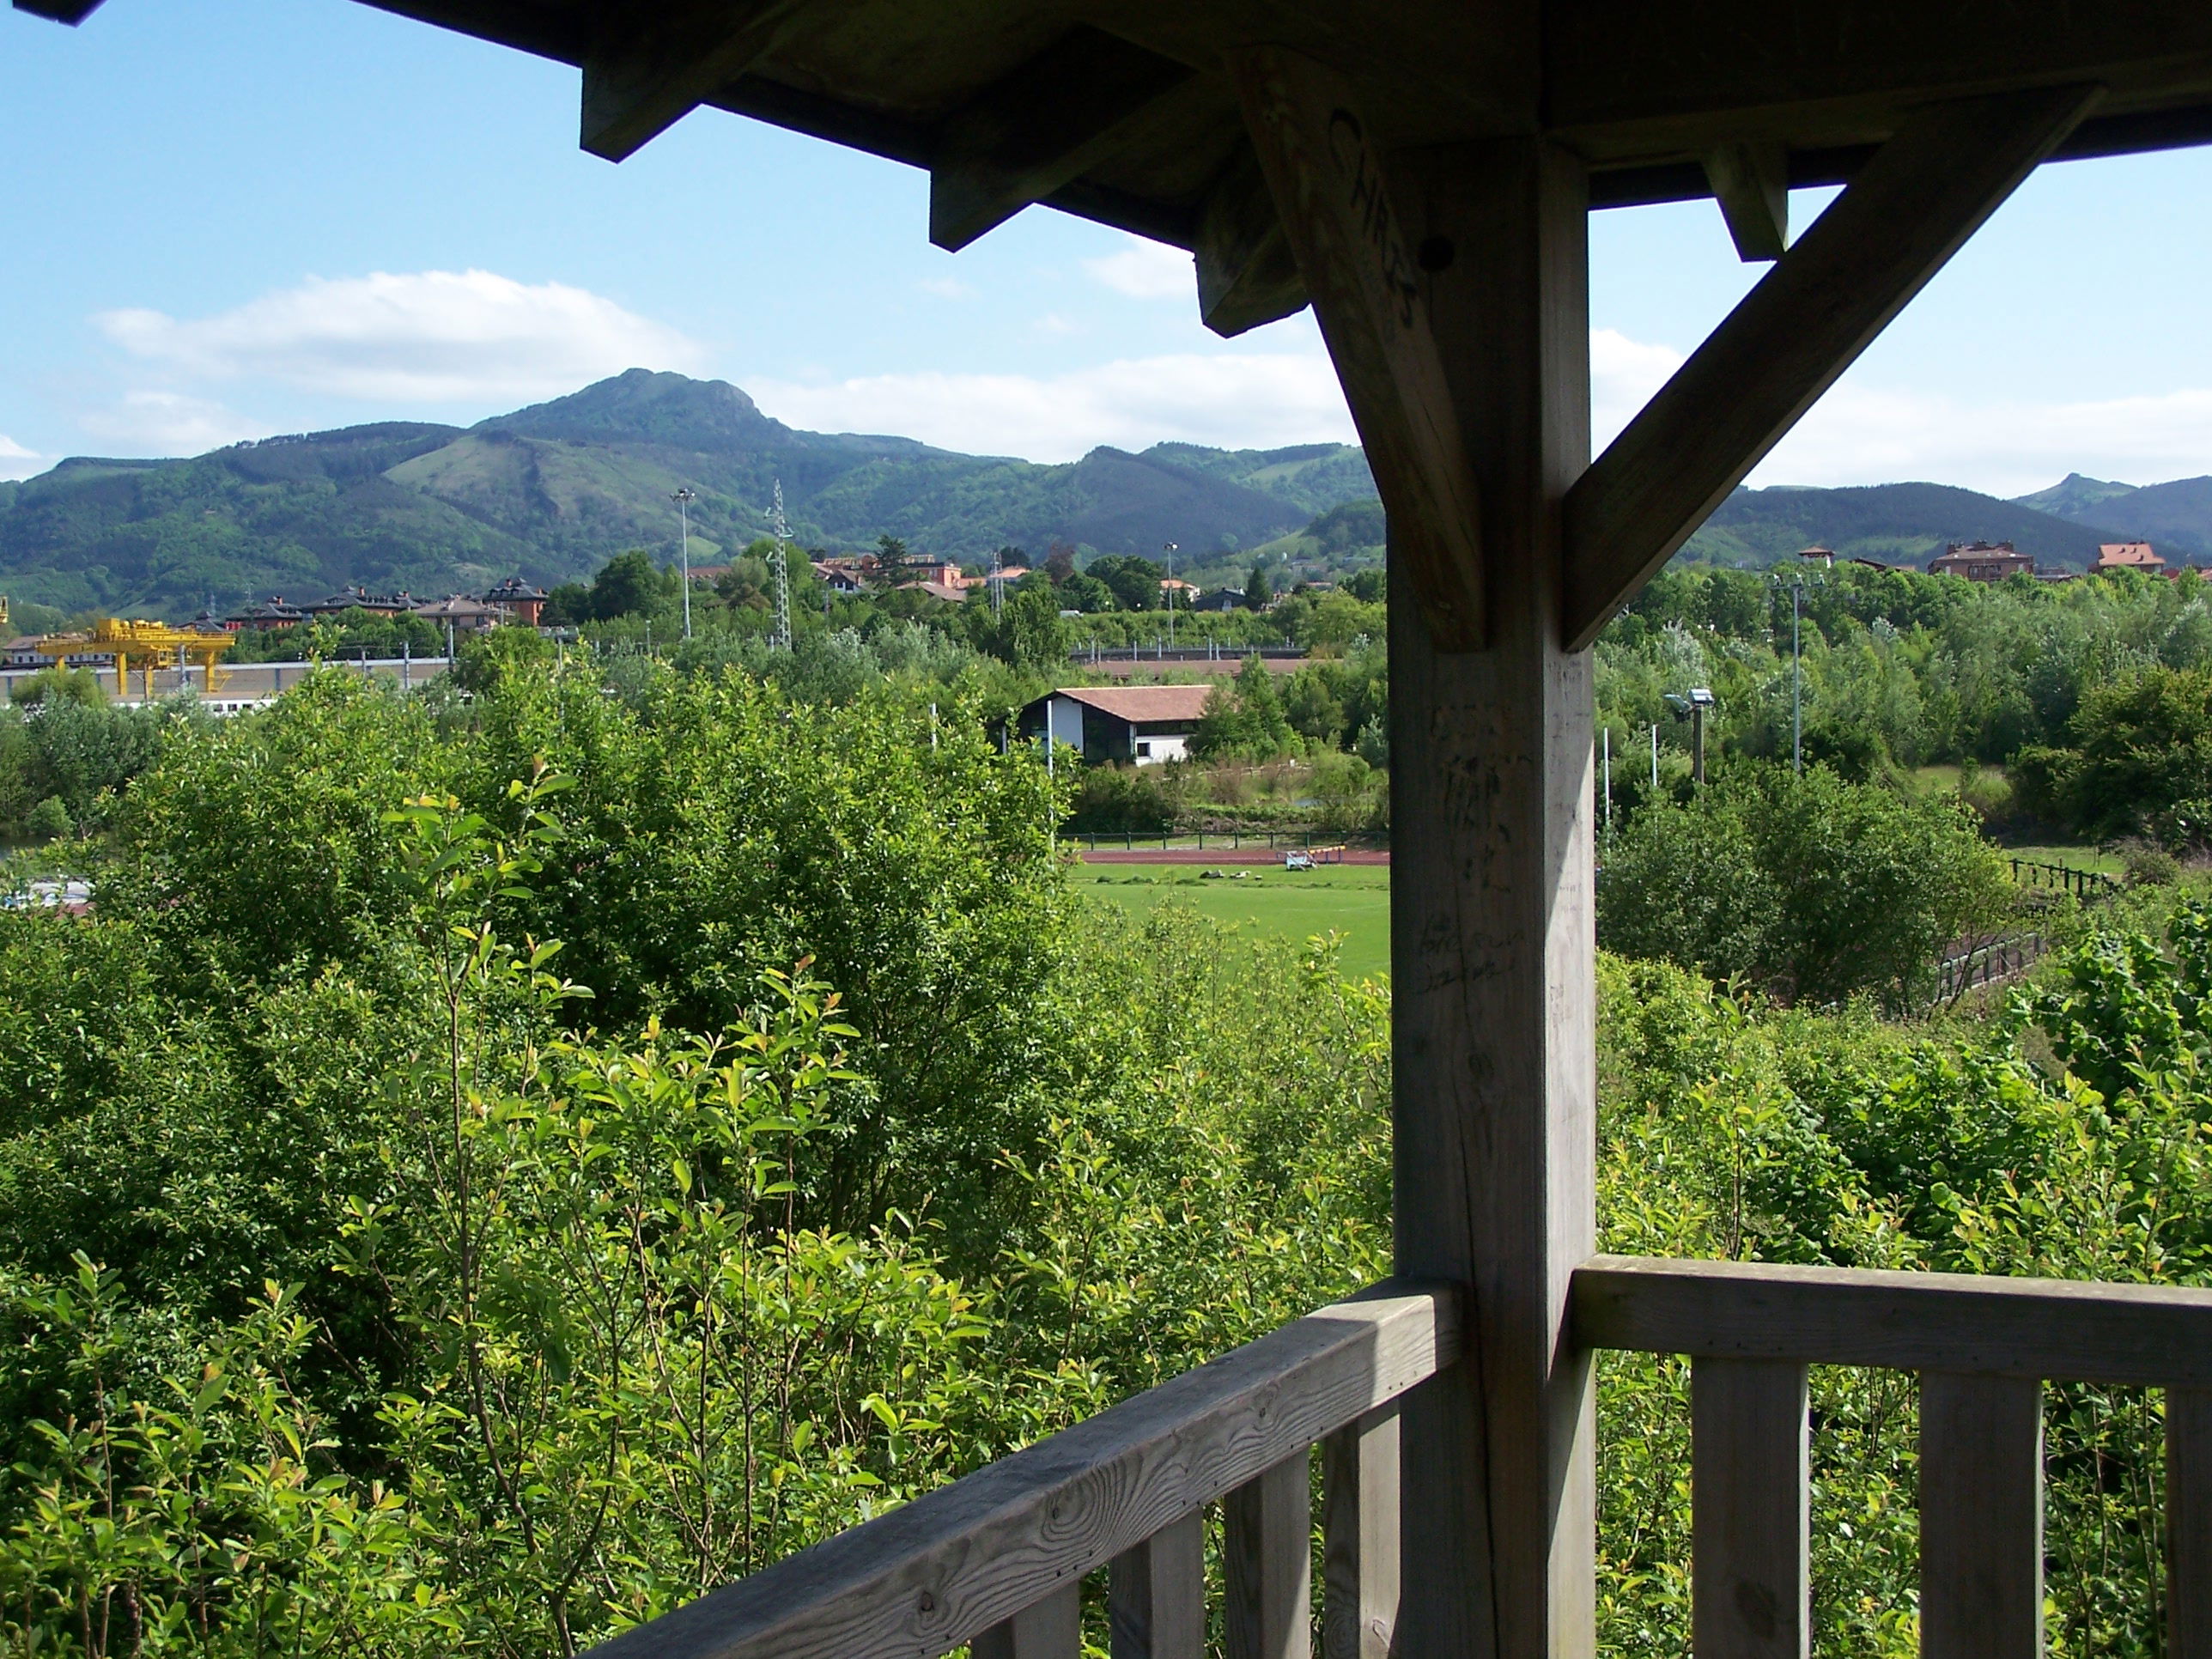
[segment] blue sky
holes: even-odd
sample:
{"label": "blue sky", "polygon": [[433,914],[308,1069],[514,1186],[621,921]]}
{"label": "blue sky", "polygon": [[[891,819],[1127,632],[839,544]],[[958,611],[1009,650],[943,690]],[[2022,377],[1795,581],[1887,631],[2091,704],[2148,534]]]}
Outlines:
{"label": "blue sky", "polygon": [[[1241,447],[1352,435],[1307,319],[1222,343],[1198,325],[1186,256],[1049,212],[1032,211],[956,257],[927,246],[926,179],[916,172],[713,112],[698,112],[619,167],[576,149],[574,72],[337,0],[112,0],[77,31],[0,12],[0,477],[28,475],[68,453],[187,454],[242,437],[399,417],[468,422],[638,363],[732,380],[775,415],[807,428],[901,432],[954,447],[1053,459],[1171,438]],[[1830,484],[1927,477],[2013,495],[2076,471],[2142,483],[2212,471],[2212,151],[2047,167],[2023,189],[1753,479]],[[1602,441],[1750,284],[1710,204],[1600,214],[1593,222],[1594,389]]]}

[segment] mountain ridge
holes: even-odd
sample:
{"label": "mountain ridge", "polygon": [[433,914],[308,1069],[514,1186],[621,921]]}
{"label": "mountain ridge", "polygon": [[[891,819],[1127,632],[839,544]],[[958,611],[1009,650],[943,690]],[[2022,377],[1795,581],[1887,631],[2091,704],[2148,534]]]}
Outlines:
{"label": "mountain ridge", "polygon": [[[545,585],[586,575],[615,551],[641,544],[672,560],[677,527],[669,497],[690,488],[693,562],[712,562],[765,532],[772,486],[779,481],[800,545],[853,551],[893,533],[921,554],[977,561],[1009,544],[1040,559],[1055,544],[1156,556],[1173,541],[1179,567],[1231,571],[1261,545],[1330,563],[1360,552],[1347,539],[1380,532],[1373,480],[1357,447],[1323,443],[1244,451],[1165,441],[1137,452],[1102,445],[1076,461],[1054,465],[947,450],[896,434],[808,432],[778,421],[730,383],[634,368],[565,395],[464,426],[395,420],[254,441],[179,460],[71,456],[34,478],[0,485],[0,592],[64,607],[182,614],[272,592],[307,599],[351,584],[433,595],[480,588],[514,573]],[[2172,561],[2212,557],[2212,477],[2138,487],[2070,474],[2056,486],[2009,501],[1933,483],[1737,489],[1687,542],[1684,556],[1737,565],[1770,566],[1817,542],[1845,556],[1920,565],[1948,541],[2010,540],[2049,568],[2085,568],[2103,541],[2149,538]]]}

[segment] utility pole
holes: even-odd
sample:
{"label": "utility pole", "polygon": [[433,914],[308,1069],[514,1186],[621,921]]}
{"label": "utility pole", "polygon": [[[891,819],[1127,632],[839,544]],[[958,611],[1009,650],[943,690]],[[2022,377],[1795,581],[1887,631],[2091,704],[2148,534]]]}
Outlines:
{"label": "utility pole", "polygon": [[1167,585],[1164,586],[1169,616],[1168,643],[1171,648],[1175,640],[1175,590],[1171,585],[1174,580],[1173,561],[1179,545],[1170,541],[1164,544],[1165,560]]}
{"label": "utility pole", "polygon": [[688,553],[688,505],[696,496],[688,487],[680,487],[671,497],[678,507],[681,530],[684,637],[688,641],[691,636],[691,611]]}
{"label": "utility pole", "polygon": [[1802,582],[1792,582],[1793,684],[1793,775],[1802,775],[1802,660],[1801,618]]}
{"label": "utility pole", "polygon": [[787,550],[788,530],[784,508],[780,477],[774,482],[773,505],[773,526],[775,539],[771,571],[774,590],[774,632],[771,643],[775,649],[788,652],[792,647],[788,584]]}
{"label": "utility pole", "polygon": [[1000,550],[994,550],[992,555],[992,563],[988,583],[992,611],[994,620],[1000,616],[1003,596],[1003,564]]}
{"label": "utility pole", "polygon": [[1659,784],[1659,724],[1655,720],[1650,727],[1650,781],[1652,788],[1656,792]]}

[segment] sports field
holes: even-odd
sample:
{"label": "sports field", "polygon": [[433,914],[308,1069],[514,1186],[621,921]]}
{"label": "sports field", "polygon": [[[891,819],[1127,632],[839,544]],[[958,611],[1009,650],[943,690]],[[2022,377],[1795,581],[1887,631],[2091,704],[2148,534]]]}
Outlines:
{"label": "sports field", "polygon": [[1279,866],[1223,866],[1223,879],[1202,879],[1203,865],[1082,865],[1073,875],[1079,890],[1139,913],[1164,900],[1191,904],[1205,915],[1257,933],[1278,934],[1298,943],[1313,935],[1335,932],[1343,934],[1341,968],[1349,977],[1387,976],[1389,951],[1389,867],[1378,866],[1324,866],[1305,872],[1286,872]]}

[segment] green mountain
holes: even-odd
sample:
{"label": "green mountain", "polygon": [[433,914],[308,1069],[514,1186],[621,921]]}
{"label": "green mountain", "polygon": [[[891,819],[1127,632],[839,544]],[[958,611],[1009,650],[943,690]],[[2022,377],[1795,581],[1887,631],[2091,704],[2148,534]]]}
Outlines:
{"label": "green mountain", "polygon": [[2057,487],[2020,499],[2021,502],[2074,521],[2108,527],[2104,539],[2148,540],[2176,562],[2175,556],[2212,558],[2212,477],[2200,477],[2139,488],[2086,478],[2072,473]]}
{"label": "green mountain", "polygon": [[184,461],[72,459],[21,484],[0,484],[0,592],[59,606],[176,615],[270,591],[310,599],[349,583],[436,594],[480,587],[511,573],[545,584],[587,574],[615,550],[643,544],[673,556],[672,491],[690,487],[695,562],[764,534],[773,483],[781,480],[793,534],[805,546],[849,551],[896,533],[919,553],[973,559],[1012,544],[1040,556],[1055,541],[1104,552],[1152,553],[1171,540],[1196,557],[1234,553],[1284,534],[1340,501],[1374,495],[1360,451],[1334,444],[1242,453],[1164,444],[1139,454],[1103,447],[1066,465],[961,454],[896,436],[805,433],[763,415],[743,391],[726,384],[635,369],[565,397],[463,428],[396,422],[246,443]]}
{"label": "green mountain", "polygon": [[2118,539],[2113,532],[2026,505],[1951,486],[1911,483],[1846,489],[1820,489],[1781,486],[1735,491],[1685,544],[1686,556],[1719,563],[1764,567],[1790,557],[1809,544],[1830,547],[1840,556],[1922,566],[1950,542],[2009,541],[2047,568],[2081,569],[2094,560],[2099,542]]}

